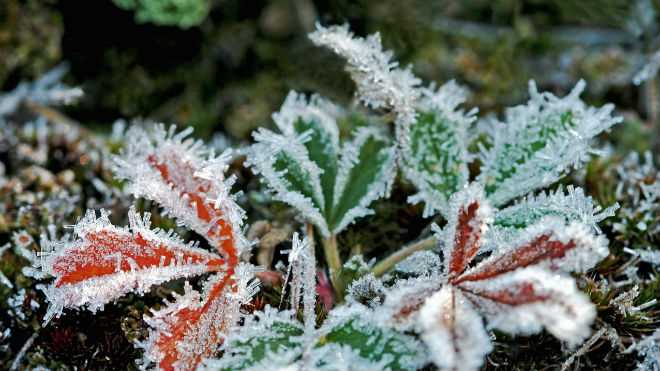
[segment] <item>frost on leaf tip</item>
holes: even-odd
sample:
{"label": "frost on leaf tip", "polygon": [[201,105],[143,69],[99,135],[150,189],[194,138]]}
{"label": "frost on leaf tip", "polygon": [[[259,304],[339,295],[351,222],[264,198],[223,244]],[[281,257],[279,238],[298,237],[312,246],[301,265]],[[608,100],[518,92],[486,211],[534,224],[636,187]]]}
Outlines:
{"label": "frost on leaf tip", "polygon": [[143,293],[155,285],[177,278],[194,276],[207,272],[217,271],[225,268],[227,262],[219,256],[185,243],[171,233],[150,229],[149,214],[140,217],[133,208],[129,212],[130,229],[113,226],[110,222],[106,211],[101,211],[99,218],[94,211],[89,211],[74,227],[74,233],[77,238],[73,240],[51,241],[42,247],[41,269],[46,273],[55,277],[55,281],[44,290],[50,302],[50,308],[44,320],[48,322],[54,315],[59,316],[63,308],[77,308],[85,306],[92,311],[100,309],[103,305],[131,292]]}
{"label": "frost on leaf tip", "polygon": [[308,35],[314,44],[328,48],[338,55],[346,59],[347,63],[346,69],[356,83],[360,99],[367,105],[375,109],[386,108],[394,110],[397,115],[397,121],[402,125],[407,125],[413,121],[415,116],[415,103],[420,94],[417,88],[421,81],[411,73],[410,68],[401,69],[392,57],[392,52],[383,50],[379,32],[365,38],[355,37],[350,31],[348,25],[324,27],[317,23],[316,30]]}
{"label": "frost on leaf tip", "polygon": [[[216,158],[204,147],[202,142],[189,137],[193,128],[186,129],[177,133],[173,125],[166,130],[162,123],[145,130],[137,126],[131,127],[126,134],[127,144],[121,155],[114,158],[114,171],[117,178],[128,180],[127,189],[137,197],[143,197],[156,201],[169,214],[204,237],[225,256],[230,259],[239,255],[246,246],[241,234],[243,212],[235,203],[229,191],[232,180],[224,178],[227,155]],[[210,171],[203,171],[211,166],[214,170],[210,176],[203,176]]]}
{"label": "frost on leaf tip", "polygon": [[482,166],[478,179],[484,186],[490,200],[497,206],[504,204],[517,197],[555,182],[572,167],[578,168],[587,160],[592,152],[591,141],[597,135],[622,121],[621,117],[612,117],[614,106],[610,104],[597,108],[586,105],[579,97],[585,86],[584,81],[580,81],[567,97],[559,98],[548,92],[539,93],[533,80],[530,84],[530,99],[527,104],[510,108],[506,111],[505,122],[498,124],[489,148],[481,148],[480,158]]}
{"label": "frost on leaf tip", "polygon": [[361,128],[356,131],[353,140],[340,146],[336,121],[338,109],[328,102],[314,96],[308,101],[303,97],[293,92],[287,98],[281,110],[273,116],[282,133],[278,134],[265,129],[258,130],[253,135],[256,142],[248,151],[247,164],[263,177],[276,199],[287,203],[299,210],[306,219],[317,226],[324,236],[338,233],[355,219],[370,214],[369,204],[378,198],[388,194],[395,175],[394,158],[394,149],[387,138],[375,129]]}

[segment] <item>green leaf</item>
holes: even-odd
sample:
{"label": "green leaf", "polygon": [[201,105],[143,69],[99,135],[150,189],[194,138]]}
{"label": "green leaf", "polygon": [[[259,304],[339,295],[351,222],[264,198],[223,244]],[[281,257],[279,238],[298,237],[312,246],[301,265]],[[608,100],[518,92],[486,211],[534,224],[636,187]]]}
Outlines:
{"label": "green leaf", "polygon": [[425,215],[429,216],[433,211],[446,209],[446,203],[450,196],[464,186],[468,179],[468,172],[466,160],[467,155],[465,141],[465,126],[460,122],[452,121],[440,111],[419,112],[416,122],[411,125],[408,151],[404,149],[404,173],[409,181],[413,183],[420,193],[412,197],[410,201],[424,201],[426,205]]}
{"label": "green leaf", "polygon": [[333,203],[334,186],[337,174],[338,139],[335,125],[335,131],[323,126],[318,120],[308,120],[299,119],[294,123],[295,131],[299,134],[310,133],[309,140],[304,144],[308,151],[310,160],[316,164],[322,171],[320,178],[321,186],[325,201],[325,206],[324,215],[328,214]]}
{"label": "green leaf", "polygon": [[254,169],[255,173],[261,174],[277,200],[285,202],[296,208],[309,221],[317,226],[324,237],[339,233],[344,227],[357,218],[371,213],[368,207],[374,200],[387,194],[396,172],[394,149],[387,138],[373,128],[363,127],[356,130],[355,139],[341,147],[341,161],[339,157],[340,148],[337,121],[340,116],[339,109],[317,96],[313,96],[308,102],[304,96],[291,92],[281,110],[272,116],[282,134],[278,134],[262,128],[253,134],[256,143],[249,148],[246,164]]}
{"label": "green leaf", "polygon": [[354,311],[354,315],[350,315],[343,320],[330,324],[325,333],[318,341],[316,345],[317,348],[332,345],[348,346],[362,358],[370,362],[378,363],[385,362],[380,366],[387,367],[393,370],[415,370],[424,365],[426,359],[426,355],[423,347],[419,341],[413,337],[390,329],[379,326],[367,319],[367,315]]}
{"label": "green leaf", "polygon": [[[282,366],[296,360],[303,353],[302,338],[303,330],[301,325],[293,320],[286,318],[287,312],[273,314],[262,314],[261,320],[266,323],[253,323],[251,328],[244,327],[243,329],[246,333],[230,339],[226,351],[222,358],[214,363],[212,369],[227,371],[245,369],[258,366],[274,366],[264,364],[278,358],[283,362]],[[275,317],[271,319],[264,317],[268,315]]]}
{"label": "green leaf", "polygon": [[288,182],[290,191],[297,192],[310,199],[314,202],[314,206],[318,209],[320,209],[323,201],[318,196],[313,187],[314,175],[308,170],[304,168],[302,164],[298,161],[290,154],[284,151],[280,151],[276,155],[273,166],[275,170],[283,174],[283,178]]}
{"label": "green leaf", "polygon": [[598,108],[587,106],[579,97],[585,85],[582,80],[567,97],[559,98],[549,93],[539,93],[533,82],[529,83],[531,98],[527,104],[507,109],[506,122],[498,124],[493,130],[492,146],[487,149],[482,148],[480,160],[482,166],[478,181],[482,183],[490,201],[496,206],[502,205],[517,197],[524,195],[536,189],[550,185],[559,179],[572,167],[576,168],[584,163],[589,157],[591,151],[590,142],[593,137],[622,120],[618,117],[612,117],[613,105],[608,105]]}
{"label": "green leaf", "polygon": [[360,128],[357,132],[353,141],[344,145],[342,158],[335,188],[337,196],[331,215],[328,215],[329,228],[336,234],[357,218],[371,213],[368,207],[374,200],[388,193],[395,174],[395,158],[394,149],[387,140],[377,131],[370,128]]}

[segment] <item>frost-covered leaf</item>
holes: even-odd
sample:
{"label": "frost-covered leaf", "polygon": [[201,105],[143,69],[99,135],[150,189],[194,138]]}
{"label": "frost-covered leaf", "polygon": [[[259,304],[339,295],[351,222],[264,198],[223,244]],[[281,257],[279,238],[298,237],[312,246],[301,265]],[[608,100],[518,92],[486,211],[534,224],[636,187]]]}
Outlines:
{"label": "frost-covered leaf", "polygon": [[524,228],[536,222],[546,216],[554,216],[562,218],[568,223],[578,221],[589,226],[596,232],[601,232],[597,224],[606,218],[613,216],[619,205],[616,204],[605,209],[595,203],[591,196],[587,196],[582,188],[569,185],[565,191],[561,186],[554,192],[542,192],[535,196],[529,196],[514,205],[498,211],[495,213],[493,225],[499,228]]}
{"label": "frost-covered leaf", "polygon": [[254,290],[250,287],[240,287],[241,282],[235,280],[233,274],[216,274],[205,283],[202,296],[187,284],[184,295],[176,295],[175,300],[157,311],[152,311],[152,315],[144,319],[152,329],[147,340],[139,345],[144,351],[144,363],[156,363],[159,369],[168,370],[193,370],[206,357],[213,355],[222,343],[225,336],[240,319],[240,306],[250,300]]}
{"label": "frost-covered leaf", "polygon": [[444,238],[443,253],[445,260],[445,272],[453,277],[463,272],[467,266],[477,254],[482,243],[482,239],[492,218],[492,209],[486,200],[483,190],[478,184],[473,183],[451,197],[449,204],[449,208],[447,224],[440,238]]}
{"label": "frost-covered leaf", "polygon": [[[371,317],[370,311],[365,307],[358,305],[333,310],[320,331],[322,335],[316,346],[322,348],[333,344],[343,347],[349,347],[360,356],[359,364],[353,365],[353,369],[368,370],[384,369],[399,370],[415,370],[426,364],[426,353],[421,343],[413,337],[396,331],[378,326]],[[329,357],[320,360],[319,367],[334,362],[334,357]],[[375,369],[374,364],[380,367]]]}
{"label": "frost-covered leaf", "polygon": [[515,198],[555,182],[572,167],[578,167],[588,159],[591,150],[591,140],[597,135],[623,120],[619,117],[612,117],[613,106],[609,104],[599,108],[587,106],[579,97],[586,85],[581,80],[568,96],[559,98],[547,92],[539,93],[534,82],[530,82],[530,100],[527,104],[511,108],[506,111],[506,122],[498,125],[497,130],[493,130],[492,146],[488,149],[482,148],[480,158],[482,166],[478,179],[484,186],[488,196],[495,206],[502,205]]}
{"label": "frost-covered leaf", "polygon": [[227,268],[226,261],[217,255],[184,242],[173,234],[158,230],[151,230],[148,212],[141,218],[132,208],[129,212],[130,229],[113,226],[109,221],[107,212],[101,211],[100,217],[96,217],[95,212],[89,211],[74,227],[74,234],[79,238],[72,241],[63,240],[50,243],[42,246],[41,268],[46,273],[55,277],[55,281],[44,290],[50,302],[50,307],[44,319],[46,323],[54,316],[59,316],[64,308],[77,308],[85,306],[94,312],[106,304],[130,292],[143,293],[155,285],[180,277],[190,277]]}
{"label": "frost-covered leaf", "polygon": [[247,317],[244,324],[230,333],[222,348],[224,355],[218,359],[209,359],[204,361],[200,370],[255,370],[283,368],[295,362],[302,354],[304,342],[303,334],[304,330],[302,324],[295,320],[291,311],[280,311],[267,305],[263,312],[257,312],[252,316]]}
{"label": "frost-covered leaf", "polygon": [[467,128],[475,120],[474,111],[467,114],[456,108],[466,100],[466,91],[457,85],[454,81],[450,81],[436,91],[433,87],[422,90],[423,95],[417,105],[418,112],[415,121],[410,125],[409,134],[409,139],[403,143],[402,152],[402,170],[407,179],[415,185],[419,193],[410,197],[409,201],[415,203],[420,201],[425,203],[424,216],[429,216],[438,211],[442,212],[446,210],[448,198],[464,186],[468,179]]}
{"label": "frost-covered leaf", "polygon": [[445,286],[427,300],[420,312],[419,321],[422,333],[422,338],[428,346],[433,362],[443,370],[478,370],[483,363],[483,359],[492,349],[489,336],[483,325],[483,321],[470,302],[457,290],[450,286]]}
{"label": "frost-covered leaf", "polygon": [[479,309],[486,317],[490,328],[496,328],[511,334],[534,334],[545,328],[556,337],[572,346],[578,345],[583,340],[588,337],[591,331],[590,327],[596,315],[596,310],[586,295],[578,290],[573,279],[567,276],[557,275],[547,270],[535,267],[515,271],[511,273],[487,280],[460,283],[460,289]]}
{"label": "frost-covered leaf", "polygon": [[420,93],[417,88],[421,81],[413,75],[410,68],[401,69],[396,61],[392,60],[392,52],[382,49],[380,34],[376,33],[365,38],[355,37],[349,30],[349,25],[324,27],[317,23],[315,32],[309,34],[309,38],[315,45],[327,47],[347,61],[346,69],[356,83],[359,97],[365,104],[375,109],[384,108],[393,109],[396,113],[399,126],[406,126],[414,120],[415,114],[415,105]]}
{"label": "frost-covered leaf", "polygon": [[142,197],[156,201],[165,211],[196,232],[203,236],[226,257],[239,256],[249,244],[242,238],[241,229],[243,212],[235,203],[229,190],[234,180],[223,178],[229,153],[216,158],[204,147],[202,142],[189,137],[193,129],[191,127],[176,134],[174,125],[167,129],[160,123],[147,130],[137,126],[130,127],[126,135],[128,141],[122,154],[114,158],[114,172],[117,177],[128,181],[127,190],[137,197]]}
{"label": "frost-covered leaf", "polygon": [[574,280],[564,272],[584,272],[608,255],[607,241],[603,236],[595,235],[593,228],[578,221],[568,223],[562,217],[546,216],[527,228],[521,229],[511,241],[496,241],[505,245],[497,246],[490,256],[474,264],[478,253],[486,242],[488,226],[492,223],[492,212],[481,185],[474,182],[450,197],[446,227],[441,231],[436,231],[443,242],[444,272],[414,278],[398,282],[387,292],[384,304],[375,313],[380,323],[403,329],[418,329],[430,350],[433,362],[442,369],[478,369],[483,363],[483,357],[492,349],[482,316],[489,327],[513,333],[531,334],[546,329],[558,338],[574,346],[587,337],[596,311],[586,295],[578,290]]}
{"label": "frost-covered leaf", "polygon": [[497,211],[494,216],[493,226],[487,234],[489,250],[495,245],[502,245],[516,238],[520,231],[547,216],[553,216],[564,220],[567,224],[576,221],[590,227],[595,233],[600,233],[599,223],[603,220],[614,215],[619,206],[615,204],[604,209],[595,203],[592,197],[585,195],[584,190],[570,185],[565,190],[560,186],[555,192],[542,192],[534,196],[530,195],[514,205]]}
{"label": "frost-covered leaf", "polygon": [[387,139],[377,130],[366,128],[357,129],[353,140],[346,143],[340,148],[336,120],[340,110],[330,103],[314,95],[308,103],[304,97],[292,92],[287,98],[281,110],[273,116],[281,132],[277,134],[262,128],[253,135],[257,143],[249,149],[247,164],[264,177],[275,198],[297,208],[305,218],[317,226],[324,236],[338,233],[357,218],[370,214],[368,207],[374,200],[388,194],[395,174],[394,159],[394,150]]}
{"label": "frost-covered leaf", "polygon": [[45,320],[60,314],[64,307],[86,307],[94,311],[127,292],[142,293],[153,285],[177,278],[212,273],[201,293],[193,291],[187,283],[184,295],[176,295],[176,300],[155,311],[145,321],[150,327],[149,339],[139,344],[144,350],[144,367],[154,363],[160,370],[194,370],[202,359],[214,353],[232,327],[240,318],[240,308],[250,300],[258,288],[258,282],[253,280],[255,268],[247,263],[241,263],[242,254],[249,245],[242,233],[243,212],[229,192],[234,179],[224,179],[229,152],[215,158],[200,142],[188,138],[189,129],[176,134],[174,126],[167,130],[160,124],[148,131],[134,126],[127,132],[128,144],[122,155],[114,159],[117,176],[128,181],[127,189],[137,196],[151,198],[182,223],[202,235],[217,252],[210,252],[182,242],[170,233],[149,229],[149,214],[141,218],[131,209],[129,216],[130,228],[114,227],[104,211],[98,219],[92,210],[73,229],[78,239],[71,241],[42,238],[43,259],[33,262],[34,266],[55,277],[55,282],[44,290],[51,304]]}
{"label": "frost-covered leaf", "polygon": [[467,281],[476,281],[492,279],[502,274],[530,266],[538,266],[566,272],[585,272],[609,254],[606,239],[602,236],[597,236],[592,233],[589,228],[578,222],[574,222],[568,225],[562,220],[554,217],[545,217],[535,224],[522,231],[515,241],[511,241],[511,245],[499,248],[489,257],[474,267],[457,276],[452,282],[456,284]]}
{"label": "frost-covered leaf", "polygon": [[327,215],[331,230],[335,235],[356,219],[374,213],[368,207],[375,200],[389,194],[396,172],[394,149],[389,142],[379,131],[368,128],[359,128],[355,134],[353,140],[344,144],[342,148],[342,156],[340,161],[338,174],[335,185],[335,201],[331,214]]}

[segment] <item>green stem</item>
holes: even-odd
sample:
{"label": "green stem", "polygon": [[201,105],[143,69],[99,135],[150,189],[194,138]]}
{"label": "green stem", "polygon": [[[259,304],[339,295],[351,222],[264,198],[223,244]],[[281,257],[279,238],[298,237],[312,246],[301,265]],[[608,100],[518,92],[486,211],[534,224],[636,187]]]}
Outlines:
{"label": "green stem", "polygon": [[436,246],[436,237],[431,236],[413,243],[406,246],[391,255],[378,263],[372,268],[372,273],[377,277],[381,276],[390,270],[398,263],[406,258],[415,252],[425,250],[429,250]]}
{"label": "green stem", "polygon": [[332,235],[323,241],[324,255],[329,268],[331,281],[336,294],[336,299],[339,303],[343,300],[342,293],[343,288],[340,279],[340,273],[342,266],[342,264],[337,245],[336,235]]}

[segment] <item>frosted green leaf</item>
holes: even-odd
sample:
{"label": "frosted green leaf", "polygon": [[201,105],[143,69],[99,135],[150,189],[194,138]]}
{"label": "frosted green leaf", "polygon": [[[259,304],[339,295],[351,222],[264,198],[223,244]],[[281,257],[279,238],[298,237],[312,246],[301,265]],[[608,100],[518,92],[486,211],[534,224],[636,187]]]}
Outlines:
{"label": "frosted green leaf", "polygon": [[567,97],[559,98],[547,92],[539,93],[533,81],[529,83],[531,98],[527,104],[507,109],[505,123],[500,123],[493,130],[492,146],[487,149],[482,147],[480,157],[482,168],[478,180],[482,183],[491,202],[497,206],[502,205],[515,198],[551,184],[558,180],[571,168],[576,168],[582,165],[593,151],[590,144],[594,137],[622,120],[620,117],[612,117],[613,105],[607,104],[600,108],[587,106],[579,97],[585,86],[584,81],[580,81]]}
{"label": "frosted green leaf", "polygon": [[[368,319],[370,311],[360,305],[334,310],[332,315],[321,330],[322,335],[316,344],[317,352],[324,347],[332,347],[333,350],[348,347],[365,362],[365,367],[355,369],[376,369],[367,365],[378,365],[380,369],[403,370],[416,370],[425,364],[427,356],[423,346],[417,339],[394,330],[380,326]],[[326,363],[333,362],[333,359],[321,359],[316,366],[321,367]]]}
{"label": "frosted green leaf", "polygon": [[368,215],[372,212],[368,207],[374,200],[388,194],[395,174],[394,149],[389,140],[377,130],[362,127],[355,132],[354,139],[340,146],[336,121],[343,113],[335,106],[317,96],[312,96],[309,101],[303,96],[292,91],[285,101],[281,110],[272,116],[282,134],[260,129],[254,135],[256,142],[248,151],[247,163],[258,173],[262,175],[275,198],[297,208],[307,220],[316,225],[324,236],[338,233],[357,218]]}
{"label": "frosted green leaf", "polygon": [[334,189],[336,195],[332,213],[325,215],[334,234],[342,230],[356,219],[374,213],[368,207],[373,201],[388,194],[396,173],[395,156],[395,151],[389,140],[378,131],[368,127],[361,127],[355,134],[355,138],[342,146],[342,156]]}
{"label": "frosted green leaf", "polygon": [[466,100],[467,91],[451,81],[436,90],[432,87],[422,90],[422,95],[417,105],[419,110],[414,123],[410,126],[408,140],[402,142],[403,164],[402,170],[407,179],[416,186],[418,193],[409,198],[409,202],[416,203],[421,201],[425,203],[424,216],[430,216],[436,211],[447,210],[447,201],[452,194],[461,189],[468,179],[468,171],[467,167],[468,159],[466,136],[467,127],[475,120],[474,111],[467,114],[456,108]]}
{"label": "frosted green leaf", "polygon": [[516,204],[500,210],[495,213],[492,227],[487,233],[488,246],[485,250],[489,249],[492,244],[510,240],[519,234],[521,230],[548,216],[558,217],[564,220],[568,226],[572,222],[579,222],[591,228],[594,233],[600,233],[599,223],[603,220],[614,215],[619,206],[615,204],[604,209],[594,201],[592,197],[586,195],[583,189],[569,185],[565,190],[560,186],[556,191],[544,192],[528,196]]}
{"label": "frosted green leaf", "polygon": [[292,313],[288,311],[278,312],[273,308],[267,307],[265,312],[257,313],[255,317],[249,317],[244,325],[234,334],[230,335],[224,347],[224,355],[221,359],[207,360],[202,368],[209,370],[244,370],[273,369],[286,366],[294,362],[303,354],[303,329],[301,324],[291,318]]}

